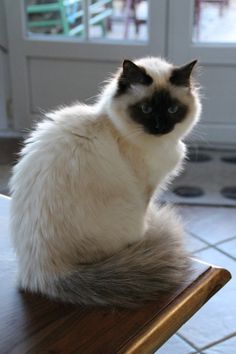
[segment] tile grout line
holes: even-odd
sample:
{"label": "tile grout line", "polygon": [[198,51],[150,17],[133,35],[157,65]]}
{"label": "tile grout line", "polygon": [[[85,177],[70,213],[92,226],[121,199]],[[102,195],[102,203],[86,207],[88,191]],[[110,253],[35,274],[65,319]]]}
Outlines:
{"label": "tile grout line", "polygon": [[211,246],[211,244],[206,241],[199,236],[192,232],[193,231],[187,230],[186,231],[193,237],[194,237],[200,241],[201,241],[207,245],[207,246]]}
{"label": "tile grout line", "polygon": [[236,260],[235,257],[232,256],[226,252],[217,247],[218,245],[231,240],[235,239],[235,236],[230,238],[223,241],[221,241],[215,244],[211,244],[208,242],[204,240],[200,237],[196,235],[189,231],[187,232],[193,237],[194,237],[200,241],[204,242],[206,245],[207,246],[199,249],[199,250],[192,252],[194,253],[199,252],[203,250],[205,250],[210,247],[218,251],[227,256],[233,260],[235,261]]}
{"label": "tile grout line", "polygon": [[232,236],[231,238],[221,241],[218,242],[214,245],[219,245],[227,242],[234,241],[232,240],[236,239],[236,236]]}
{"label": "tile grout line", "polygon": [[[212,244],[210,244],[202,239],[201,238],[190,231],[187,231],[188,234],[192,237],[205,244],[206,245],[201,248],[197,250],[192,252],[193,254],[200,251],[204,250],[212,246],[210,245]],[[187,237],[185,238],[186,240],[187,242]]]}
{"label": "tile grout line", "polygon": [[197,257],[197,252],[205,251],[206,250],[210,248],[211,248],[221,253],[227,257],[234,261],[236,261],[236,258],[227,253],[219,248],[215,247],[214,245],[210,245],[210,246],[205,247],[194,252],[193,251],[193,255],[196,255]]}
{"label": "tile grout line", "polygon": [[177,331],[176,335],[189,345],[197,352],[199,352],[200,349],[195,346],[189,339],[184,337],[183,335],[178,332]]}
{"label": "tile grout line", "polygon": [[182,339],[185,342],[193,348],[196,352],[193,354],[197,353],[198,354],[204,353],[202,351],[210,348],[214,346],[224,342],[236,336],[236,332],[234,332],[226,336],[225,337],[211,343],[201,348],[197,348],[191,341],[181,334],[180,335],[177,331],[176,335]]}
{"label": "tile grout line", "polygon": [[192,254],[196,254],[198,252],[204,251],[210,248],[211,247],[207,245],[207,246],[196,250],[192,252]]}
{"label": "tile grout line", "polygon": [[235,261],[236,261],[236,258],[228,253],[224,251],[217,247],[212,247],[217,250],[226,256]]}
{"label": "tile grout line", "polygon": [[202,351],[206,349],[208,349],[214,346],[224,342],[236,336],[236,332],[234,332],[228,335],[223,338],[220,339],[205,346],[198,350]]}
{"label": "tile grout line", "polygon": [[[214,244],[212,244],[206,241],[199,236],[195,234],[191,231],[187,230],[190,236],[191,236],[204,243],[206,246],[194,252],[192,252],[194,256],[197,252],[198,252],[206,250],[210,248],[212,248],[223,254],[229,258],[235,261],[235,257],[232,256],[219,248],[217,247],[224,243],[229,242],[235,239],[236,237],[234,236],[218,242]],[[236,332],[222,338],[203,347],[198,349],[194,344],[185,337],[184,336],[177,333],[179,337],[187,343],[197,351],[193,354],[204,354],[202,350],[208,349],[220,343],[224,342],[233,337],[236,335]]]}

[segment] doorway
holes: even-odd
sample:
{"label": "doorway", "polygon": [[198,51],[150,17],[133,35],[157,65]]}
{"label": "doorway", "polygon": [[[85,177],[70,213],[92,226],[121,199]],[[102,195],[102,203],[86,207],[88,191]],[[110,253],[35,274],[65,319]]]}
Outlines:
{"label": "doorway", "polygon": [[[203,110],[202,119],[191,139],[200,144],[212,144],[231,145],[235,144],[236,136],[235,96],[236,92],[236,0],[112,0],[18,0],[5,0],[9,44],[11,81],[13,104],[14,129],[19,132],[41,118],[42,113],[62,104],[69,104],[78,99],[89,103],[97,93],[104,79],[119,66],[124,58],[135,58],[150,55],[167,57],[171,61],[177,64],[182,64],[197,57],[201,67],[200,83],[203,88]],[[63,4],[64,12],[60,11]]]}

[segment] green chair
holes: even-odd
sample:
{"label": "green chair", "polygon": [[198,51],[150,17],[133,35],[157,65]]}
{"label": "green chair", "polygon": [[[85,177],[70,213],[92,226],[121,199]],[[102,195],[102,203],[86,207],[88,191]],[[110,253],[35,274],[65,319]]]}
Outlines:
{"label": "green chair", "polygon": [[[84,31],[84,26],[83,19],[84,13],[82,0],[59,0],[49,3],[37,3],[30,6],[26,0],[26,11],[28,18],[28,31],[33,33],[36,28],[41,29],[44,34],[48,28],[59,28],[61,34],[72,36],[77,35],[82,35]],[[106,31],[105,20],[109,18],[112,14],[112,0],[101,0],[97,1],[92,1],[89,7],[89,25],[101,25],[103,36],[106,36]]]}

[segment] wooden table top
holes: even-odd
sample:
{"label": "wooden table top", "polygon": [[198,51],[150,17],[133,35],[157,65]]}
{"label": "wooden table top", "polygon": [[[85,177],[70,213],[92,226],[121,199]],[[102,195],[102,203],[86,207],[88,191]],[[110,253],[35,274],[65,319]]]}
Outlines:
{"label": "wooden table top", "polygon": [[29,353],[60,353],[97,354],[152,353],[157,349],[213,295],[230,279],[230,273],[226,270],[193,260],[194,269],[192,281],[185,288],[181,288],[173,294],[166,295],[159,298],[159,301],[134,310],[88,309],[73,305],[67,305],[51,301],[36,295],[21,292],[17,289],[15,280],[17,266],[14,253],[9,240],[9,212],[10,198],[0,196],[0,353],[14,353],[18,354]]}

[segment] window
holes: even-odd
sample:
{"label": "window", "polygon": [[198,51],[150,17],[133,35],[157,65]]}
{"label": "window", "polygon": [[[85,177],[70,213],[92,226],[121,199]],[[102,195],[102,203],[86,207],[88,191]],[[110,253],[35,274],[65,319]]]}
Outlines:
{"label": "window", "polygon": [[193,42],[198,43],[200,42],[205,43],[221,43],[228,44],[236,42],[236,0],[195,0],[194,5],[194,23],[193,38]]}
{"label": "window", "polygon": [[54,0],[25,0],[25,6],[27,30],[30,36],[41,35],[65,36],[76,37],[81,41],[104,40],[114,40],[147,42],[148,38],[148,10],[149,4],[147,0]]}

